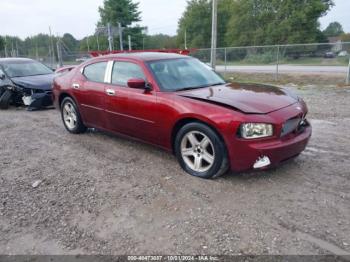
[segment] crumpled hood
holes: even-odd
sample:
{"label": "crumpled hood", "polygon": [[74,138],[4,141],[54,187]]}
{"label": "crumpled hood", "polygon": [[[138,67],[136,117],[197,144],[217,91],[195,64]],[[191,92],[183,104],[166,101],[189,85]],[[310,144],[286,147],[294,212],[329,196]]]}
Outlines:
{"label": "crumpled hood", "polygon": [[177,93],[181,96],[215,103],[216,104],[220,104],[235,108],[245,113],[266,114],[291,105],[298,101],[298,97],[294,95],[286,90],[277,87],[257,84],[250,84],[233,83],[229,84],[185,91]]}
{"label": "crumpled hood", "polygon": [[15,83],[15,84],[26,88],[35,89],[39,89],[44,91],[48,91],[52,89],[52,85],[54,76],[54,74],[49,74],[45,75],[28,76],[24,77],[15,77],[10,79]]}

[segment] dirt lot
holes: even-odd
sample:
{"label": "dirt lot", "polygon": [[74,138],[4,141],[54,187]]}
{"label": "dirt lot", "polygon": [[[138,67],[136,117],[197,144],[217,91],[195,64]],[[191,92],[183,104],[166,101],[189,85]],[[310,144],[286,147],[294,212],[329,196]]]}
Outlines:
{"label": "dirt lot", "polygon": [[[174,157],[156,148],[96,131],[77,136],[68,134],[64,129],[57,111],[53,110],[30,112],[15,108],[0,113],[0,254],[217,254],[350,254],[350,110],[350,88],[307,86],[296,90],[308,101],[314,133],[307,150],[298,158],[274,170],[250,174],[229,174],[218,179],[209,181],[191,177],[181,170]],[[44,181],[36,188],[31,187],[36,179]]]}

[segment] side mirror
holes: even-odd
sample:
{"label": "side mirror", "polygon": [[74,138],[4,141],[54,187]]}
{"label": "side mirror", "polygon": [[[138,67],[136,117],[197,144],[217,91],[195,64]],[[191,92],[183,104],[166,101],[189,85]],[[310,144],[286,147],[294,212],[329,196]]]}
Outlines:
{"label": "side mirror", "polygon": [[127,83],[128,87],[138,89],[144,89],[148,91],[152,90],[151,89],[151,86],[147,83],[146,82],[144,79],[134,78],[133,79],[129,79]]}

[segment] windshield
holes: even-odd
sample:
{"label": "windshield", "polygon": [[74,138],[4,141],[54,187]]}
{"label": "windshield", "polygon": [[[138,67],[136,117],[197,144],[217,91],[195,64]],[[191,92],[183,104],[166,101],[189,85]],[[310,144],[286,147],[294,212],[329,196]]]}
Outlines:
{"label": "windshield", "polygon": [[6,73],[10,78],[13,77],[22,77],[29,76],[42,75],[51,74],[53,73],[51,69],[40,63],[35,61],[21,61],[19,62],[9,62],[3,65],[3,67]]}
{"label": "windshield", "polygon": [[178,59],[173,59],[153,61],[149,62],[149,66],[157,80],[159,84],[162,91],[177,91],[189,89],[193,89],[206,87],[225,83],[222,77],[213,71],[210,67],[196,59],[190,58],[182,58]]}

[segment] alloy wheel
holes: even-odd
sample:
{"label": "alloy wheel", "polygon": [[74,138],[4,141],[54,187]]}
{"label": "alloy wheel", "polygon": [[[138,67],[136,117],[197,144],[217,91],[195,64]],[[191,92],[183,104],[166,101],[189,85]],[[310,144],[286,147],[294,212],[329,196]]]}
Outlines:
{"label": "alloy wheel", "polygon": [[185,135],[182,139],[181,144],[181,154],[184,161],[188,167],[197,172],[205,172],[209,170],[213,166],[215,159],[215,152],[213,144],[211,140],[204,133],[197,131],[191,131]]}
{"label": "alloy wheel", "polygon": [[77,114],[75,109],[72,103],[68,102],[64,104],[63,111],[63,115],[64,121],[67,127],[71,130],[75,129],[77,125]]}

